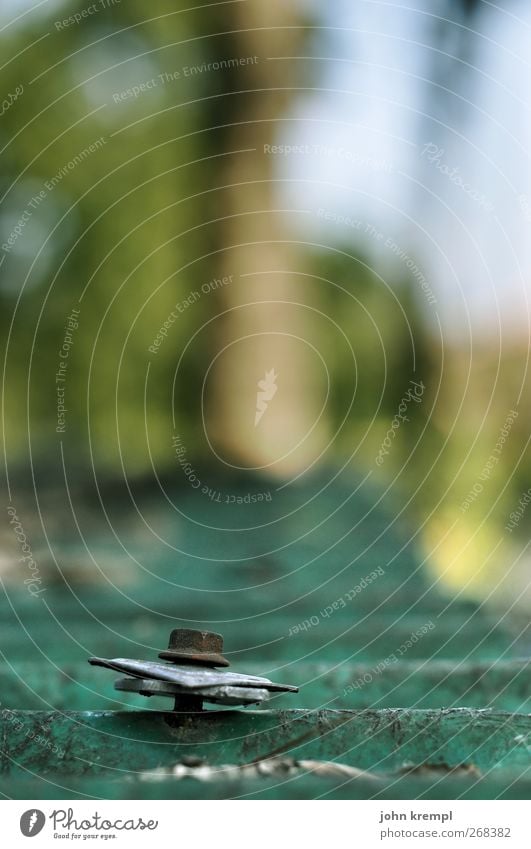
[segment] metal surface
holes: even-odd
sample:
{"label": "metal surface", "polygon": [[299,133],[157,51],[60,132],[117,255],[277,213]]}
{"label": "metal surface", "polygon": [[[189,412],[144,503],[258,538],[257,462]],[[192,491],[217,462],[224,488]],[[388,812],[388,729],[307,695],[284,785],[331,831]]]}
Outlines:
{"label": "metal surface", "polygon": [[[256,704],[269,700],[269,693],[267,689],[263,689],[239,686],[222,685],[217,685],[203,687],[199,690],[193,692],[200,700],[211,703],[235,706],[249,704]],[[144,696],[171,696],[177,699],[182,696],[189,697],[190,693],[189,688],[182,687],[162,680],[132,679],[117,679],[114,686],[117,691],[136,692]]]}
{"label": "metal surface", "polygon": [[[531,714],[531,665],[529,661],[506,660],[478,662],[438,661],[400,661],[381,670],[375,675],[376,664],[315,662],[303,661],[275,667],[262,661],[252,665],[257,674],[270,676],[280,683],[287,683],[296,676],[300,684],[300,694],[295,706],[291,694],[276,693],[274,699],[275,708],[299,706],[314,710],[323,707],[340,709],[397,708],[437,709],[443,706],[493,709],[517,713]],[[0,663],[0,691],[6,694],[4,701],[11,709],[24,710],[56,709],[60,711],[119,710],[137,703],[141,707],[140,697],[122,697],[110,688],[107,676],[101,674],[101,668],[80,663],[64,662],[59,669],[34,661],[17,660],[9,665]],[[149,704],[164,709],[164,701],[156,699]],[[363,686],[352,688],[352,682],[363,681]]]}
{"label": "metal surface", "polygon": [[298,688],[292,685],[272,683],[268,678],[240,673],[196,667],[120,658],[107,660],[109,659],[91,657],[88,662],[91,664],[142,677],[175,683],[185,688],[194,689],[215,685],[228,684],[235,686],[258,687],[264,687],[268,690],[282,692],[297,692]]}
{"label": "metal surface", "polygon": [[163,659],[182,663],[187,662],[211,666],[230,666],[229,661],[223,657],[223,640],[222,635],[212,632],[188,629],[174,629],[170,635],[168,649],[160,652],[159,657]]}
{"label": "metal surface", "polygon": [[[179,651],[171,652],[174,662],[164,663],[121,658],[109,659],[94,657],[89,658],[89,664],[136,676],[131,679],[120,679],[114,684],[117,690],[137,693],[144,696],[174,696],[174,712],[193,712],[202,711],[204,702],[220,705],[245,705],[267,701],[270,692],[297,692],[298,688],[292,685],[272,683],[268,678],[210,668],[216,655],[215,650],[222,650],[223,642],[221,635],[199,631],[175,629],[170,636],[170,646],[179,646]],[[202,662],[194,662],[191,652],[185,665],[176,662],[177,654],[181,658],[180,650],[187,647],[191,651],[203,652],[208,659],[207,666]]]}
{"label": "metal surface", "polygon": [[483,775],[494,775],[497,769],[512,770],[513,781],[529,770],[529,741],[531,737],[531,717],[488,710],[376,710],[356,711],[252,710],[208,711],[192,715],[153,711],[85,712],[22,712],[0,711],[0,736],[4,742],[0,762],[0,775],[16,774],[19,768],[36,770],[45,777],[55,774],[68,786],[71,777],[90,774],[97,780],[117,778],[117,771],[127,770],[130,774],[176,764],[186,757],[197,757],[212,765],[247,764],[279,757],[320,760],[336,760],[383,777],[413,772],[420,779],[431,770],[440,770],[441,774],[459,767],[473,767]]}
{"label": "metal surface", "polygon": [[298,688],[292,685],[272,683],[268,678],[233,672],[196,667],[120,658],[112,659],[96,658],[89,658],[89,664],[105,667],[116,671],[158,680],[172,682],[186,688],[195,689],[220,684],[230,684],[234,686],[265,687],[272,691],[297,692]]}
{"label": "metal surface", "polygon": [[[54,549],[77,567],[66,573],[51,562],[42,562],[45,591],[36,599],[21,584],[19,571],[0,590],[0,686],[4,711],[0,716],[0,793],[18,799],[344,798],[413,799],[529,799],[531,792],[529,745],[531,703],[528,618],[504,617],[464,597],[449,598],[424,569],[407,529],[393,520],[397,510],[386,497],[377,503],[371,488],[338,479],[312,502],[316,488],[330,481],[324,478],[274,491],[271,503],[221,503],[169,485],[170,507],[148,492],[138,493],[138,508],[151,514],[165,543],[160,545],[116,495],[103,496],[110,520],[128,542],[127,582],[124,578],[123,548],[93,508],[77,515],[92,555],[105,567],[105,580],[98,582],[67,500],[43,499],[42,506]],[[166,698],[113,690],[112,678],[133,674],[128,670],[109,677],[85,663],[87,657],[128,659],[153,650],[154,661],[167,636],[164,623],[220,623],[233,665],[286,685],[286,693],[269,690],[271,710],[209,710],[202,712],[165,713]],[[192,755],[213,766],[261,764],[277,757],[340,763],[378,776],[343,779],[305,773],[281,780],[244,769],[238,777],[178,781],[170,774],[154,781],[144,779],[144,771],[173,768]],[[248,481],[219,481],[218,490],[244,495],[250,489]],[[49,549],[45,539],[39,547],[40,518],[32,526],[29,506],[26,529],[36,548]],[[435,625],[400,654],[400,647],[428,622]],[[292,680],[301,685],[297,699],[287,689]],[[77,578],[85,561],[90,580]],[[257,481],[257,492],[273,484]],[[181,552],[177,561],[167,544]],[[117,592],[106,578],[115,578]]]}

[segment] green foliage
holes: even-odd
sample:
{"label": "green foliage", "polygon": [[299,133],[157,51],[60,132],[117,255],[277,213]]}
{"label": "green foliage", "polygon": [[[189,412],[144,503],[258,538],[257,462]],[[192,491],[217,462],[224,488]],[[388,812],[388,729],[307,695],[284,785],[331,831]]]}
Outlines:
{"label": "green foliage", "polygon": [[[27,416],[34,448],[46,449],[57,433],[57,379],[67,319],[73,309],[79,309],[79,321],[69,353],[64,384],[67,427],[62,439],[74,462],[90,428],[95,463],[118,471],[121,452],[130,471],[145,469],[151,461],[145,450],[146,421],[153,460],[165,464],[171,457],[172,379],[183,343],[205,315],[204,303],[180,316],[155,355],[148,350],[174,306],[210,277],[210,262],[198,259],[207,252],[200,234],[205,204],[192,197],[202,189],[201,164],[189,165],[209,153],[199,132],[202,115],[196,103],[197,77],[183,77],[183,67],[201,62],[202,42],[188,43],[196,28],[194,14],[167,0],[157,4],[157,17],[149,21],[144,4],[131,0],[58,30],[52,18],[37,30],[25,28],[2,40],[4,92],[23,86],[23,94],[2,118],[1,143],[2,189],[1,242],[6,242],[25,210],[29,217],[0,269],[0,318],[4,339],[13,320],[7,360],[7,447],[11,458],[19,455],[26,440]],[[183,388],[208,352],[195,350],[195,368],[185,364],[178,376],[179,397],[187,396]],[[190,410],[181,402],[175,411],[179,425],[190,427]],[[129,97],[126,90],[155,79],[157,84]],[[24,53],[20,52],[46,32],[50,34]],[[44,194],[35,209],[30,204],[39,192]],[[150,365],[147,404],[143,395]],[[78,2],[68,13],[86,8]]]}
{"label": "green foliage", "polygon": [[[338,447],[342,453],[350,453],[360,444],[359,462],[372,466],[378,443],[389,427],[412,380],[425,383],[426,390],[421,403],[409,404],[407,416],[410,421],[396,441],[387,468],[393,475],[410,453],[426,420],[426,410],[431,387],[434,364],[424,320],[420,313],[412,283],[395,279],[390,284],[372,270],[367,260],[347,246],[320,253],[314,259],[315,274],[321,279],[320,300],[322,311],[333,319],[337,329],[329,335],[326,356],[334,376],[331,405],[334,431],[338,432]],[[354,402],[350,404],[354,391]]]}

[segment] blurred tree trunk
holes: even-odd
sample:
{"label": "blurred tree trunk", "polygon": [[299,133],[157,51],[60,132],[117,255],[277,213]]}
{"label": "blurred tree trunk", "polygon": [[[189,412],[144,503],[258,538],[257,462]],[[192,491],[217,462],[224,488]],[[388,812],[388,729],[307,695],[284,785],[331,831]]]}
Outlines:
{"label": "blurred tree trunk", "polygon": [[[303,304],[311,304],[311,280],[304,276],[304,258],[301,248],[291,240],[289,214],[279,211],[282,184],[275,182],[277,158],[264,147],[282,142],[278,123],[293,101],[301,61],[285,58],[301,52],[303,32],[296,4],[278,0],[250,0],[231,5],[232,50],[235,57],[256,57],[256,61],[238,69],[233,80],[233,90],[223,97],[221,123],[234,125],[226,130],[225,151],[250,151],[227,156],[218,177],[219,185],[230,187],[222,191],[218,213],[221,219],[218,234],[223,274],[233,279],[220,293],[219,308],[224,314],[218,339],[219,355],[213,366],[213,388],[210,397],[208,427],[224,459],[245,466],[268,466],[269,473],[286,474],[304,468],[315,455],[325,436],[319,422],[312,432],[324,399],[324,377],[322,363],[307,341],[316,342],[311,330],[315,315]],[[278,389],[256,427],[255,414],[259,382],[274,369]]]}

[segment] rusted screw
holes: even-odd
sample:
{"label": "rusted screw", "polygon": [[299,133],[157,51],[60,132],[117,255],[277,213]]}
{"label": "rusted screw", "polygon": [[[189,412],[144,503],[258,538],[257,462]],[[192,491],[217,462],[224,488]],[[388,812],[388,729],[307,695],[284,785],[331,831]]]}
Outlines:
{"label": "rusted screw", "polygon": [[175,629],[171,632],[168,649],[160,652],[159,657],[172,663],[164,663],[124,658],[109,659],[93,657],[88,659],[91,664],[104,667],[129,676],[115,681],[115,690],[138,693],[145,696],[166,696],[175,698],[174,713],[200,713],[204,702],[235,706],[257,704],[267,700],[272,692],[297,692],[298,688],[292,685],[274,683],[265,677],[205,668],[230,665],[227,659],[223,657],[223,637],[213,632],[188,629]]}
{"label": "rusted screw", "polygon": [[229,661],[223,657],[223,636],[216,633],[191,629],[174,629],[170,635],[168,649],[160,652],[158,657],[180,664],[199,664],[213,667],[230,665]]}

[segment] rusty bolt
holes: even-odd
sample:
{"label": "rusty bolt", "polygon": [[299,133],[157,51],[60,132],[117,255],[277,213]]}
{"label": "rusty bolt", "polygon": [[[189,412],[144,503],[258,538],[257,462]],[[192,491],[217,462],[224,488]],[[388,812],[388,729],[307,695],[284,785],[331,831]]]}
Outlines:
{"label": "rusty bolt", "polygon": [[223,639],[221,635],[212,632],[189,629],[174,629],[170,635],[168,649],[160,652],[159,657],[179,664],[186,663],[200,664],[208,666],[230,666],[229,661],[223,657]]}

